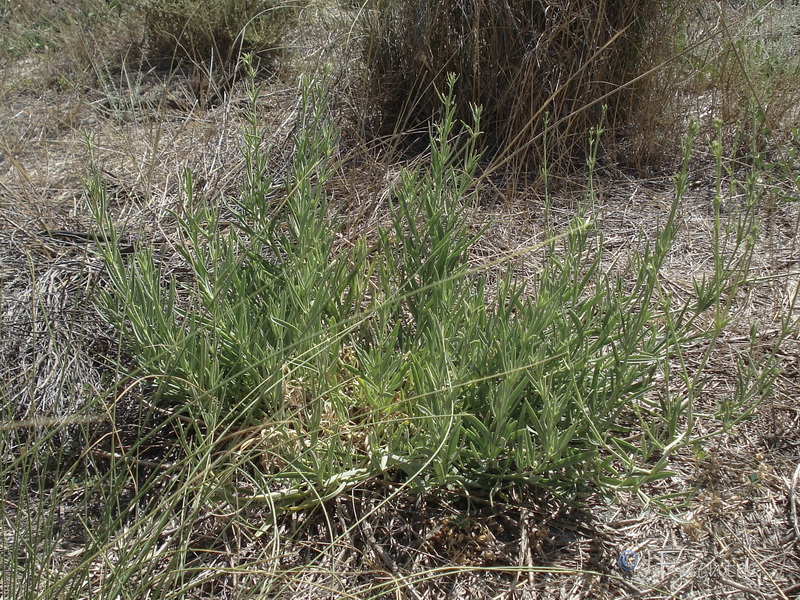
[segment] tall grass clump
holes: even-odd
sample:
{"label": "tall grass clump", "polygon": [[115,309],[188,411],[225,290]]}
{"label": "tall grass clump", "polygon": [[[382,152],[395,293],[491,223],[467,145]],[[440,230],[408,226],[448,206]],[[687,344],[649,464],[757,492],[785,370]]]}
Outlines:
{"label": "tall grass clump", "polygon": [[[14,61],[24,57],[35,56],[38,62],[57,66],[45,81],[69,89],[79,81],[83,83],[107,76],[107,72],[116,72],[122,65],[135,63],[140,56],[142,36],[141,12],[129,3],[100,0],[77,0],[73,2],[33,2],[25,0],[20,2],[7,2],[0,10],[0,60]],[[15,85],[34,85],[26,78],[9,79],[9,83]],[[8,69],[9,76],[14,69]]]}
{"label": "tall grass clump", "polygon": [[378,0],[365,4],[365,117],[374,134],[387,134],[423,129],[441,110],[435,90],[444,88],[447,72],[458,74],[456,117],[468,121],[471,104],[483,106],[484,141],[488,148],[517,164],[542,163],[546,129],[549,163],[554,171],[581,157],[585,148],[585,132],[599,121],[603,103],[608,105],[607,124],[609,129],[630,124],[633,112],[642,97],[654,93],[647,79],[634,81],[653,62],[652,52],[660,52],[669,25],[679,21],[680,2],[666,6],[650,0],[599,2],[499,2],[479,0]]}
{"label": "tall grass clump", "polygon": [[243,52],[258,54],[273,53],[280,49],[285,30],[296,18],[300,7],[300,1],[247,0],[147,0],[143,5],[146,26],[151,51],[157,56],[180,59],[184,58],[203,63],[214,60],[221,64],[236,63]]}
{"label": "tall grass clump", "polygon": [[[228,207],[214,207],[195,197],[190,174],[185,178],[185,205],[194,211],[176,218],[184,267],[180,273],[165,271],[147,247],[127,257],[107,246],[105,258],[112,282],[104,306],[135,361],[130,375],[148,384],[154,403],[181,412],[189,457],[205,456],[203,479],[230,504],[302,505],[319,502],[360,481],[381,476],[398,479],[415,490],[454,489],[493,495],[518,486],[531,486],[573,499],[594,491],[642,490],[645,483],[669,474],[669,456],[692,441],[697,419],[713,419],[719,431],[739,418],[758,401],[770,373],[753,364],[743,365],[739,388],[720,407],[716,417],[694,411],[705,381],[705,364],[730,315],[732,301],[745,276],[756,233],[753,204],[750,200],[733,223],[716,222],[714,270],[695,282],[694,299],[680,304],[662,287],[659,273],[678,231],[676,212],[686,185],[690,143],[685,150],[684,170],[676,177],[675,203],[651,242],[643,241],[625,266],[603,267],[603,244],[595,224],[581,211],[569,227],[535,250],[543,256],[540,272],[526,280],[514,272],[514,257],[503,257],[486,271],[470,267],[469,252],[479,235],[468,227],[478,157],[479,111],[475,108],[469,125],[458,125],[454,77],[440,98],[443,119],[430,131],[430,165],[405,171],[393,194],[390,224],[378,230],[378,243],[368,247],[364,238],[335,243],[341,224],[331,213],[325,184],[334,172],[337,134],[327,117],[325,94],[313,86],[304,86],[293,161],[282,178],[270,177],[256,116],[245,133],[243,149],[247,170],[239,198]],[[89,194],[99,223],[111,238],[116,234],[104,208],[102,186],[96,178]],[[709,350],[689,363],[684,354],[699,345]]]}

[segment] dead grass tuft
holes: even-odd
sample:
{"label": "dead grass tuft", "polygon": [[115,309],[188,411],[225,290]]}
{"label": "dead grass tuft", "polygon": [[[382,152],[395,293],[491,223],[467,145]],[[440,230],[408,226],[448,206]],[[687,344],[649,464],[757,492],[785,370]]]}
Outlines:
{"label": "dead grass tuft", "polygon": [[297,17],[300,3],[290,0],[286,2],[270,0],[203,0],[199,2],[186,0],[145,0],[143,8],[151,52],[157,57],[172,59],[187,58],[195,62],[207,63],[215,60],[224,65],[235,64],[243,51],[258,54],[276,53],[280,50],[285,30]]}
{"label": "dead grass tuft", "polygon": [[[610,131],[629,125],[643,97],[652,97],[654,76],[637,77],[654,62],[653,52],[664,50],[661,42],[679,18],[662,10],[661,3],[644,0],[633,2],[557,2],[507,3],[479,0],[449,0],[445,3],[422,0],[376,2],[367,7],[365,110],[369,130],[381,135],[425,129],[438,112],[437,90],[443,90],[447,73],[457,73],[458,117],[468,123],[471,104],[481,106],[486,145],[500,160],[516,166],[548,163],[555,173],[584,156],[587,130],[601,125]],[[670,3],[669,11],[680,12],[681,2]]]}

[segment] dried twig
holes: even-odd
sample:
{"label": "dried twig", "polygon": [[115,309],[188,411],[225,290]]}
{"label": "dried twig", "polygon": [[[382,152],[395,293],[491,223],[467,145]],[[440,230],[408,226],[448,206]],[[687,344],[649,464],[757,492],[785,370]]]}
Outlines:
{"label": "dried twig", "polygon": [[799,463],[794,472],[790,488],[790,502],[792,522],[795,534],[795,539],[800,541],[800,523],[798,522],[797,507],[797,500],[796,498],[797,494],[798,480],[800,480],[800,465]]}

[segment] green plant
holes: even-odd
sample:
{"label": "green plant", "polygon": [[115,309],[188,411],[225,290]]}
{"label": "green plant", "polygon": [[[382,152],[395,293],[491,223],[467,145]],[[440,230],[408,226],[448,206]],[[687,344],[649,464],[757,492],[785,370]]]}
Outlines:
{"label": "green plant", "polygon": [[[107,242],[97,247],[108,273],[97,286],[102,312],[118,331],[125,351],[105,362],[111,370],[101,384],[84,388],[70,379],[61,392],[74,394],[72,414],[55,419],[46,413],[19,417],[16,387],[0,388],[3,422],[0,432],[0,516],[4,521],[2,594],[22,598],[213,597],[234,589],[237,598],[261,598],[290,593],[308,575],[337,569],[326,564],[378,509],[391,510],[400,494],[440,490],[511,505],[522,487],[576,501],[593,492],[637,491],[646,499],[660,500],[649,482],[669,474],[671,458],[682,449],[698,449],[746,418],[771,387],[776,355],[747,353],[738,366],[737,388],[711,402],[707,367],[749,280],[759,194],[755,160],[744,197],[722,184],[733,175],[718,143],[714,145],[718,165],[709,269],[696,277],[691,298],[678,301],[661,282],[660,273],[679,228],[678,212],[687,183],[691,141],[687,142],[670,213],[630,256],[609,266],[600,232],[591,218],[593,180],[573,222],[541,244],[477,267],[471,265],[473,248],[483,232],[468,226],[475,196],[479,110],[469,126],[455,121],[452,83],[440,96],[444,120],[432,129],[430,163],[405,170],[393,191],[391,217],[370,247],[363,238],[340,242],[341,223],[332,213],[327,186],[337,167],[338,138],[323,89],[303,85],[292,160],[282,176],[273,175],[255,103],[261,92],[250,80],[253,109],[242,136],[246,171],[240,195],[219,207],[196,195],[190,172],[184,176],[185,213],[172,215],[181,262],[167,270],[142,239],[136,252],[121,254],[103,183],[94,171],[87,182],[87,197]],[[456,573],[457,567],[424,569],[358,585],[368,598]],[[29,355],[40,365],[42,351],[61,344],[53,306],[38,296],[30,304],[46,323]],[[307,556],[291,551],[295,524],[313,522],[316,514],[327,533]],[[350,505],[360,492],[352,489],[347,502],[326,502],[357,486],[371,489],[369,514],[332,518],[327,508]],[[525,276],[517,269],[518,257],[535,252],[541,267]],[[590,174],[596,161],[597,141],[588,150]],[[36,388],[39,374],[30,369],[28,387]]]}
{"label": "green plant", "polygon": [[[494,293],[487,290],[486,275],[469,267],[468,252],[479,234],[469,232],[466,220],[478,158],[479,110],[471,125],[457,133],[453,77],[441,100],[444,120],[431,132],[431,165],[404,172],[394,194],[392,227],[380,230],[377,252],[369,256],[363,239],[337,252],[324,189],[332,170],[336,133],[325,117],[326,96],[317,89],[305,86],[293,162],[283,182],[269,178],[255,116],[245,134],[244,154],[248,173],[229,228],[223,231],[218,211],[194,198],[190,174],[186,175],[187,206],[200,206],[194,214],[177,218],[191,280],[182,282],[159,270],[147,249],[127,260],[108,249],[106,258],[113,282],[107,312],[130,346],[143,376],[157,382],[160,399],[184,406],[207,438],[228,439],[243,427],[267,427],[273,444],[268,452],[275,472],[250,474],[250,492],[218,475],[217,488],[238,502],[318,502],[345,487],[393,468],[405,471],[408,483],[419,489],[454,486],[495,495],[517,485],[534,485],[573,499],[592,490],[642,489],[642,484],[667,475],[669,456],[692,440],[694,395],[702,388],[702,369],[688,379],[685,394],[655,384],[687,346],[704,339],[711,349],[726,323],[730,306],[720,299],[734,294],[752,252],[753,207],[730,229],[717,228],[713,242],[719,253],[711,274],[696,282],[694,302],[676,306],[660,287],[659,272],[678,229],[675,217],[685,186],[690,140],[671,212],[651,243],[642,242],[628,269],[605,271],[599,234],[587,214],[579,213],[571,227],[548,243],[542,270],[532,282],[515,277],[511,259]],[[113,238],[114,232],[103,208],[102,189],[97,180],[91,193],[99,223]],[[744,388],[739,402],[744,409],[752,397]],[[713,310],[717,315],[705,326],[701,316]],[[590,167],[594,164],[597,143],[591,144]]]}

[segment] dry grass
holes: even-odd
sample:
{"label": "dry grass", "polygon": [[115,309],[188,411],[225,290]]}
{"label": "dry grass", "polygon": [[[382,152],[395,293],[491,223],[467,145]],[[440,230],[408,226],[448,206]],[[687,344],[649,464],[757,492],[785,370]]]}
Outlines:
{"label": "dry grass", "polygon": [[[796,327],[779,349],[782,370],[758,416],[674,459],[675,476],[651,485],[658,493],[696,493],[676,499],[674,513],[664,514],[632,497],[615,502],[594,496],[579,510],[529,492],[491,504],[463,495],[413,496],[391,484],[377,482],[351,490],[315,509],[276,516],[268,510],[211,504],[191,522],[176,522],[159,540],[165,549],[182,545],[195,549],[187,563],[187,590],[196,597],[355,598],[791,598],[800,595],[798,448],[800,444],[800,342]],[[40,234],[45,230],[90,231],[90,219],[82,198],[88,155],[84,137],[89,134],[111,192],[116,220],[128,231],[160,239],[166,262],[177,239],[175,223],[166,210],[182,211],[179,177],[185,167],[194,171],[199,193],[212,200],[234,192],[243,168],[236,141],[244,122],[245,94],[235,81],[211,103],[194,93],[194,69],[169,73],[129,66],[108,70],[92,57],[77,72],[99,74],[91,87],[62,85],[62,57],[45,51],[3,57],[0,85],[0,393],[6,427],[15,420],[21,434],[2,449],[2,461],[18,455],[27,438],[49,430],[42,417],[65,423],[98,395],[119,411],[87,440],[74,428],[64,428],[52,445],[77,444],[76,454],[101,472],[113,453],[108,437],[127,440],[138,427],[155,425],[135,410],[142,398],[116,395],[123,376],[114,365],[118,342],[89,302],[106,279],[91,245]],[[798,319],[798,204],[772,202],[764,197],[764,228],[747,293],[738,298],[738,315],[713,362],[715,374],[702,397],[709,410],[735,386],[736,361],[751,352],[750,329],[756,330],[756,351],[770,352],[782,318]],[[543,239],[560,222],[567,222],[577,200],[567,192],[545,199],[539,191],[518,188],[513,194],[501,183],[486,186],[475,221],[493,223],[474,260],[479,263]],[[598,71],[563,88],[580,61],[557,78],[544,77],[532,57],[521,75],[499,70],[494,76],[527,82],[522,103],[506,113],[486,113],[486,124],[509,121],[509,129],[493,128],[498,146],[524,131],[540,135],[543,121],[533,126],[523,108],[536,105],[564,117],[558,151],[566,157],[598,113],[569,103],[598,81],[619,82],[602,70],[605,59],[592,61]],[[596,177],[596,216],[601,220],[605,247],[620,261],[668,210],[672,196],[669,177],[636,178],[608,164]],[[707,270],[711,251],[702,242],[712,226],[713,160],[700,154],[693,165],[694,188],[681,209],[682,238],[664,268],[665,287],[678,296],[692,294],[691,275]],[[352,229],[368,229],[387,216],[395,167],[361,152],[358,161],[346,163],[336,183],[336,201],[353,214]],[[50,540],[49,567],[55,579],[76,564],[89,539],[76,534],[82,511],[103,513],[66,480],[53,483],[51,500],[62,509]],[[291,131],[298,94],[292,78],[272,78],[259,99],[263,125],[279,149]],[[126,494],[177,456],[176,444],[163,433],[152,444]],[[483,63],[467,61],[478,45],[446,50],[418,45],[426,54],[384,63],[385,74],[410,61],[447,56],[478,69]],[[7,553],[15,533],[8,526],[25,490],[2,496],[7,510],[2,535],[3,566],[20,563]],[[394,84],[404,102],[435,79],[442,65],[414,69],[428,78]],[[463,99],[492,99],[477,72],[466,69]],[[743,104],[713,87],[715,98],[696,95],[698,112]],[[642,558],[632,578],[622,577],[615,560],[622,549],[636,549]],[[32,489],[26,524],[36,526],[36,508],[47,511],[47,497]],[[774,197],[797,197],[798,190],[789,177],[774,178]],[[788,91],[775,94],[774,124],[786,116]],[[91,584],[108,566],[91,564],[81,596],[91,597]],[[557,52],[570,38],[554,29],[548,52]],[[584,58],[610,39],[607,34],[582,48]],[[419,126],[405,105],[388,110]],[[498,25],[516,16],[510,12],[491,15]],[[418,104],[413,114],[430,115],[431,105]],[[535,264],[519,264],[520,273],[536,270]],[[167,577],[156,563],[153,581]],[[428,27],[444,26],[431,17]]]}
{"label": "dry grass", "polygon": [[158,56],[169,59],[187,58],[195,62],[211,62],[215,60],[219,63],[235,66],[242,52],[263,55],[278,53],[283,46],[283,35],[296,18],[301,3],[245,0],[203,0],[199,2],[189,2],[185,0],[166,0],[162,1],[145,1],[142,7],[151,51]]}
{"label": "dry grass", "polygon": [[500,165],[531,168],[534,173],[546,162],[554,175],[583,164],[587,132],[602,123],[612,140],[614,135],[638,127],[655,145],[660,143],[653,127],[670,121],[663,108],[672,103],[670,72],[664,70],[642,75],[673,54],[671,43],[685,9],[683,2],[672,2],[667,9],[654,2],[603,2],[507,3],[477,0],[440,2],[416,1],[366,3],[365,7],[366,51],[365,112],[375,134],[392,135],[424,130],[440,106],[435,90],[443,90],[448,72],[459,75],[456,94],[459,105],[458,117],[468,122],[471,104],[482,106],[486,147]]}

